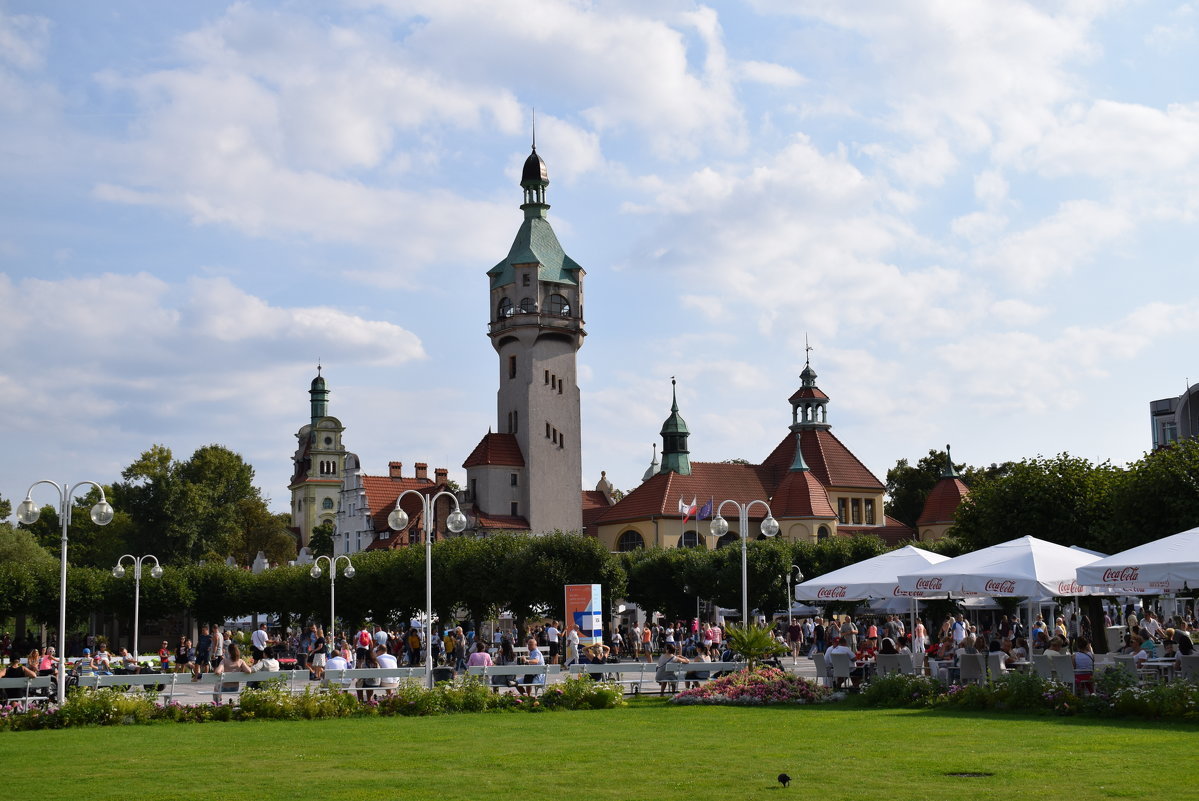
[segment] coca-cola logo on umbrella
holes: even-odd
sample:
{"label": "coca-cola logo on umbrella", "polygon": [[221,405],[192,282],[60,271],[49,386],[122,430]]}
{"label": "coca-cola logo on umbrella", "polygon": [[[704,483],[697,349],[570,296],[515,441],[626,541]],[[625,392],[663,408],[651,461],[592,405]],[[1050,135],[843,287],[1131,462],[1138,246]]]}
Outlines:
{"label": "coca-cola logo on umbrella", "polygon": [[1110,569],[1105,570],[1102,581],[1105,583],[1114,583],[1136,581],[1139,575],[1139,567],[1135,566]]}
{"label": "coca-cola logo on umbrella", "polygon": [[999,593],[1014,594],[1015,590],[1015,582],[1012,580],[988,580],[985,585],[984,590],[988,593]]}
{"label": "coca-cola logo on umbrella", "polygon": [[844,598],[846,595],[847,586],[838,586],[834,587],[828,587],[822,588],[818,591],[817,596],[820,599],[827,599]]}
{"label": "coca-cola logo on umbrella", "polygon": [[1082,594],[1084,591],[1082,587],[1073,580],[1063,582],[1058,583],[1058,595],[1069,595]]}
{"label": "coca-cola logo on umbrella", "polygon": [[942,579],[939,577],[933,577],[931,578],[922,578],[917,580],[915,589],[928,591],[929,590],[942,590]]}

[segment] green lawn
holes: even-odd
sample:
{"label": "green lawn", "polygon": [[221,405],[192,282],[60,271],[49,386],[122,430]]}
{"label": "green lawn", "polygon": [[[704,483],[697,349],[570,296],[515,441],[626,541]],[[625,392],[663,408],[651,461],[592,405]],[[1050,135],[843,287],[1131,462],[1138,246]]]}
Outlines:
{"label": "green lawn", "polygon": [[[156,725],[0,734],[0,759],[10,798],[106,798],[352,799],[627,799],[639,801],[779,799],[789,796],[808,799],[957,800],[1065,797],[1075,799],[1177,797],[1179,771],[1135,769],[1150,754],[1155,765],[1185,766],[1192,758],[1198,730],[1194,725],[1024,717],[932,711],[868,710],[838,706],[787,709],[672,707],[651,699],[617,710],[528,714],[464,714],[443,717]],[[794,777],[792,786],[783,791],[774,779],[782,771]],[[993,777],[948,778],[950,772],[986,772]]]}

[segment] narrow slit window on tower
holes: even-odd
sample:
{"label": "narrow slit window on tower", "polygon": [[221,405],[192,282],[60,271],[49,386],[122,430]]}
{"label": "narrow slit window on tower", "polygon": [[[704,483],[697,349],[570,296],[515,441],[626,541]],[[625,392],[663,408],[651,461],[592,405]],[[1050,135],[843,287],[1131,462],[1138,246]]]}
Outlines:
{"label": "narrow slit window on tower", "polygon": [[512,501],[510,507],[511,516],[515,517],[519,516],[519,507],[518,502]]}
{"label": "narrow slit window on tower", "polygon": [[531,278],[530,274],[526,272],[522,276],[522,286],[526,287],[530,286],[531,282]]}
{"label": "narrow slit window on tower", "polygon": [[563,382],[559,380],[557,389],[559,394],[562,394],[562,390]]}
{"label": "narrow slit window on tower", "polygon": [[514,379],[516,376],[516,358],[515,354],[508,357],[508,375],[509,379]]}
{"label": "narrow slit window on tower", "polygon": [[545,434],[546,438],[551,438],[551,426],[547,421],[545,424]]}
{"label": "narrow slit window on tower", "polygon": [[545,383],[549,385],[550,379],[550,375],[548,370],[545,370],[544,373],[545,379]]}
{"label": "narrow slit window on tower", "polygon": [[514,472],[510,474],[510,486],[518,486],[518,474]]}

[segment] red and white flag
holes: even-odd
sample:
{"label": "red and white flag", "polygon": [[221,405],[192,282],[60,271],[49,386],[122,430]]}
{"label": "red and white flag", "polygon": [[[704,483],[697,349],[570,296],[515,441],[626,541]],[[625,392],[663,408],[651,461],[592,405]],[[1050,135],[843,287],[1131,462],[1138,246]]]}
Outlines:
{"label": "red and white flag", "polygon": [[682,517],[682,521],[685,525],[689,518],[695,515],[697,510],[697,499],[695,498],[688,504],[680,497],[679,504],[679,512]]}

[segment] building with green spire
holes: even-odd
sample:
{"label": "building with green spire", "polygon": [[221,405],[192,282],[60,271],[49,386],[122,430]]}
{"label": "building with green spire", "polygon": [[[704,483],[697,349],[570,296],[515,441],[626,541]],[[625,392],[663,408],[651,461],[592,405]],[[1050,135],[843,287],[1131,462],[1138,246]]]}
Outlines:
{"label": "building with green spire", "polygon": [[293,472],[290,483],[292,528],[296,535],[298,548],[307,547],[314,528],[326,522],[335,522],[346,456],[346,451],[342,441],[344,427],[338,419],[328,414],[330,391],[318,365],[318,373],[310,385],[310,421],[297,432],[297,449],[293,457]]}

